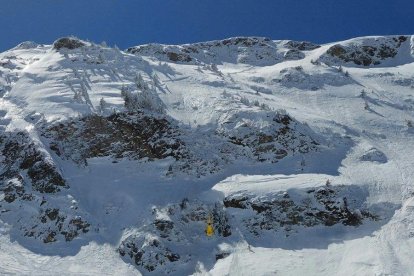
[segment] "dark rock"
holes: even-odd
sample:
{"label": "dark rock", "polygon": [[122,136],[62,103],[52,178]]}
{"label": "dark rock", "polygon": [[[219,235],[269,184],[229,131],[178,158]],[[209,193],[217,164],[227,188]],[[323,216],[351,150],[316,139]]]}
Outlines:
{"label": "dark rock", "polygon": [[[244,196],[242,203],[231,204],[227,204],[229,208],[248,208],[256,212],[256,215],[243,220],[250,232],[257,235],[264,230],[272,230],[276,231],[281,228],[291,232],[293,226],[301,226],[311,227],[317,225],[331,226],[339,223],[349,226],[357,226],[363,223],[365,219],[377,220],[379,218],[367,210],[360,211],[354,210],[350,207],[348,198],[340,196],[345,188],[341,186],[333,188],[324,186],[317,189],[308,189],[301,194],[302,200],[298,201],[298,194],[294,197],[287,197],[287,192],[275,195],[269,198],[264,199]],[[230,203],[237,202],[242,197],[239,195],[231,195],[225,198],[225,202]],[[354,191],[351,195],[355,196]],[[233,197],[236,199],[234,202]]]}
{"label": "dark rock", "polygon": [[[27,133],[23,132],[19,132],[15,133],[8,133],[8,136],[3,137],[4,143],[0,144],[0,151],[5,157],[3,164],[6,168],[0,176],[0,180],[6,181],[13,179],[17,179],[22,186],[25,185],[24,181],[20,173],[27,173],[31,182],[33,189],[42,193],[54,193],[60,191],[61,187],[67,187],[64,179],[57,170],[55,165],[51,163],[30,139]],[[25,195],[26,200],[30,199],[30,195]],[[15,196],[9,196],[10,200],[15,199]],[[19,193],[19,197],[23,196],[23,193]]]}
{"label": "dark rock", "polygon": [[385,38],[381,39],[379,43],[374,43],[375,46],[369,45],[364,45],[360,46],[358,45],[352,44],[345,46],[338,44],[331,47],[326,51],[329,56],[335,57],[345,62],[352,62],[357,65],[367,66],[380,64],[382,60],[390,58],[394,58],[397,54],[400,47],[402,43],[406,41],[408,38],[404,36],[399,37]]}
{"label": "dark rock", "polygon": [[47,217],[51,220],[53,221],[56,220],[59,214],[59,210],[57,209],[47,209],[45,212]]}
{"label": "dark rock", "polygon": [[56,236],[56,232],[53,231],[49,233],[48,234],[44,240],[42,241],[45,243],[49,243],[54,242],[56,241],[55,236]]}
{"label": "dark rock", "polygon": [[231,254],[227,252],[222,252],[220,253],[219,253],[215,255],[216,259],[216,261],[221,260],[219,259],[223,259],[229,256]]}
{"label": "dark rock", "polygon": [[233,197],[233,196],[231,197],[226,197],[223,201],[224,206],[227,208],[233,208],[246,209],[246,207],[247,209],[246,202],[248,199],[247,197],[243,196],[237,197]]}
{"label": "dark rock", "polygon": [[173,252],[162,243],[152,238],[143,238],[145,239],[133,236],[129,236],[126,240],[122,241],[120,246],[118,249],[119,254],[124,257],[127,256],[133,261],[136,266],[142,267],[148,271],[154,271],[159,268],[164,266],[168,263],[177,262],[181,257],[178,253]]}
{"label": "dark rock", "polygon": [[172,230],[174,226],[174,223],[170,221],[162,220],[156,220],[154,223],[155,226],[159,231],[164,232]]}
{"label": "dark rock", "polygon": [[76,38],[69,37],[65,37],[59,39],[54,42],[53,47],[54,49],[59,50],[63,48],[70,49],[74,49],[79,48],[85,46],[85,43]]}
{"label": "dark rock", "polygon": [[176,52],[167,52],[167,55],[170,60],[174,62],[188,62],[192,61],[192,59],[189,55],[174,53]]}
{"label": "dark rock", "polygon": [[177,160],[182,158],[186,154],[183,142],[177,138],[179,133],[177,128],[172,126],[171,122],[161,116],[157,116],[145,115],[141,112],[129,112],[116,114],[106,117],[95,115],[88,116],[78,121],[71,121],[55,125],[44,130],[43,135],[53,140],[63,152],[58,152],[64,157],[69,158],[80,164],[85,164],[87,158],[110,156],[117,158],[127,157],[133,159],[149,158],[150,160],[159,159],[163,159],[171,156]]}
{"label": "dark rock", "polygon": [[316,49],[321,47],[321,46],[310,42],[304,41],[290,41],[286,43],[285,46],[292,49],[296,49],[302,51],[307,51]]}

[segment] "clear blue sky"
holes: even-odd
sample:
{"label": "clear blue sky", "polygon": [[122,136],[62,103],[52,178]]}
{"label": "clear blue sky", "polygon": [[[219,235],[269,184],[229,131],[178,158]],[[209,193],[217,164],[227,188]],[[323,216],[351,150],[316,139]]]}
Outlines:
{"label": "clear blue sky", "polygon": [[169,43],[173,44],[220,39],[233,36],[263,36],[279,39],[307,40],[320,43],[367,35],[404,34],[414,34],[414,0],[243,0],[87,0],[0,0],[0,51],[10,48],[23,41],[31,40],[40,43],[51,43],[60,36],[73,35],[96,42],[106,41],[110,45],[117,45],[121,48],[152,42]]}

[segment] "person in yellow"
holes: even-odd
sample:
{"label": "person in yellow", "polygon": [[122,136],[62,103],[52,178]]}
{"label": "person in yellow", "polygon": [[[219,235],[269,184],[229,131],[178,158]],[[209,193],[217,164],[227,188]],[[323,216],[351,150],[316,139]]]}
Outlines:
{"label": "person in yellow", "polygon": [[206,229],[205,231],[207,236],[210,237],[214,235],[214,231],[213,222],[211,215],[209,215],[207,219],[207,224]]}

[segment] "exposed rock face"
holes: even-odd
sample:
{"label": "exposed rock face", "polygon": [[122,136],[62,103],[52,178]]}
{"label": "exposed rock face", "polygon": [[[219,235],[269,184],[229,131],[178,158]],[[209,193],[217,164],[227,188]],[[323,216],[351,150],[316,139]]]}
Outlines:
{"label": "exposed rock face", "polygon": [[[121,256],[128,256],[134,263],[136,265],[143,268],[148,271],[159,270],[166,266],[170,263],[179,261],[181,257],[179,254],[173,252],[161,241],[155,237],[149,235],[143,236],[131,238],[123,241],[118,249]],[[171,273],[175,271],[172,269],[167,271],[167,273]]]}
{"label": "exposed rock face", "polygon": [[[213,222],[214,236],[207,242],[217,244],[231,240],[233,234],[237,235],[244,234],[243,238],[259,239],[266,234],[274,234],[281,231],[287,236],[303,231],[304,227],[311,227],[320,225],[331,226],[338,224],[355,227],[360,225],[366,220],[376,220],[380,219],[363,205],[368,194],[358,186],[332,186],[328,183],[326,186],[299,190],[295,189],[261,196],[239,193],[230,195],[224,198],[222,202],[206,203],[196,200],[183,199],[181,203],[168,205],[162,208],[155,207],[152,213],[154,217],[151,223],[140,228],[138,232],[129,236],[122,241],[118,251],[127,261],[150,272],[167,274],[174,273],[179,266],[186,265],[192,265],[195,256],[188,254],[187,246],[197,246],[206,242],[205,230],[209,216]],[[202,252],[217,260],[228,257],[229,253],[225,251]]]}
{"label": "exposed rock face", "polygon": [[78,39],[73,37],[65,37],[59,39],[54,42],[53,47],[54,49],[59,50],[63,48],[69,49],[71,50],[85,46],[85,43],[84,43]]}
{"label": "exposed rock face", "polygon": [[333,61],[336,62],[341,61],[347,63],[352,63],[363,66],[378,65],[383,61],[387,59],[392,58],[396,56],[401,45],[409,39],[405,36],[400,36],[398,37],[390,37],[382,38],[378,41],[372,43],[366,44],[349,44],[345,45],[337,44],[333,46],[327,50],[326,55],[321,57],[321,60],[325,62],[329,62],[329,57],[334,57]]}
{"label": "exposed rock face", "polygon": [[312,131],[307,127],[302,125],[287,114],[276,112],[264,112],[262,119],[264,121],[254,122],[251,117],[254,114],[244,113],[240,113],[229,119],[227,123],[223,124],[218,130],[218,134],[228,138],[229,142],[237,146],[241,146],[243,150],[251,152],[259,161],[276,162],[281,159],[290,154],[301,153],[307,153],[311,151],[316,151],[318,143],[312,137]]}
{"label": "exposed rock face", "polygon": [[297,50],[295,50],[291,49],[293,50],[289,50],[284,54],[284,58],[288,60],[299,60],[304,58],[305,56],[306,55],[302,52]]}
{"label": "exposed rock face", "polygon": [[78,163],[85,163],[88,158],[110,156],[117,158],[127,157],[133,159],[149,158],[150,160],[166,158],[170,156],[176,159],[181,159],[185,155],[183,144],[178,138],[179,131],[169,121],[164,118],[159,116],[145,115],[141,112],[117,113],[108,117],[93,115],[83,118],[77,121],[70,121],[65,123],[61,123],[44,129],[44,136],[51,139],[50,147],[57,155],[71,159]]}
{"label": "exposed rock face", "polygon": [[283,53],[279,52],[276,44],[271,40],[267,38],[255,37],[237,37],[229,39],[199,43],[180,45],[169,45],[151,44],[128,48],[128,52],[139,55],[148,55],[155,56],[161,60],[181,63],[200,64],[206,64],[215,63],[220,64],[224,62],[251,64],[261,63],[265,65],[274,64],[284,60]]}
{"label": "exposed rock face", "polygon": [[320,45],[315,44],[311,42],[303,41],[290,41],[286,43],[285,46],[291,49],[302,51],[308,51],[320,48]]}
{"label": "exposed rock face", "polygon": [[[11,179],[17,179],[25,187],[24,179],[29,179],[33,189],[42,193],[56,193],[62,188],[66,188],[67,186],[65,181],[51,160],[48,159],[36,146],[28,137],[27,133],[21,132],[5,134],[0,139],[3,141],[0,145],[0,150],[5,159],[1,160],[3,170],[0,175],[0,180],[4,183],[11,183]],[[10,192],[15,189],[8,184],[4,189]],[[20,190],[25,188],[19,188]]]}
{"label": "exposed rock face", "polygon": [[121,242],[118,250],[121,256],[126,257],[136,265],[143,268],[148,271],[153,271],[159,273],[169,274],[174,272],[178,266],[184,265],[192,261],[192,257],[188,249],[191,246],[200,243],[205,229],[207,218],[211,216],[216,235],[223,238],[231,236],[231,229],[228,218],[223,205],[218,203],[214,205],[205,204],[198,201],[190,201],[184,198],[181,203],[169,205],[163,208],[155,208],[153,211],[154,219],[152,224],[142,228],[138,234],[131,235]]}
{"label": "exposed rock face", "polygon": [[[87,165],[87,158],[110,156],[114,158],[128,158],[138,160],[145,159],[151,161],[164,159],[171,157],[175,160],[166,174],[181,172],[199,177],[216,173],[224,168],[227,163],[237,161],[232,159],[236,156],[255,162],[275,162],[289,155],[302,154],[318,150],[318,142],[311,136],[316,136],[310,128],[298,122],[286,114],[270,111],[263,111],[263,122],[254,122],[255,113],[240,113],[229,119],[226,123],[220,124],[214,132],[210,130],[206,133],[202,130],[193,130],[183,129],[176,125],[172,119],[165,115],[150,113],[145,114],[141,111],[118,113],[107,117],[94,115],[71,121],[59,123],[50,127],[43,127],[43,134],[50,142],[50,149],[62,158],[69,159],[79,164]],[[209,135],[212,139],[201,144],[197,141],[204,135]],[[200,154],[206,151],[210,154]]]}
{"label": "exposed rock face", "polygon": [[[2,156],[0,163],[1,172],[0,177],[0,191],[4,196],[4,200],[5,204],[1,203],[0,207],[5,208],[0,215],[3,221],[12,223],[18,231],[21,231],[22,235],[39,240],[45,243],[51,243],[63,239],[66,241],[71,241],[82,233],[88,233],[90,224],[80,217],[75,210],[67,208],[67,211],[58,209],[63,206],[56,207],[56,201],[60,201],[59,194],[63,189],[67,189],[68,185],[56,167],[51,158],[36,145],[29,137],[28,133],[22,132],[11,133],[7,132],[0,137],[0,149]],[[62,204],[71,204],[65,199],[61,199]],[[50,204],[49,200],[52,194],[56,197]]]}
{"label": "exposed rock face", "polygon": [[269,38],[255,37],[236,37],[227,39],[200,43],[177,45],[170,45],[150,44],[128,48],[128,52],[139,55],[148,55],[155,56],[161,60],[170,61],[179,63],[202,64],[206,64],[215,63],[220,64],[225,61],[228,62],[250,64],[261,63],[264,65],[271,65],[286,60],[294,60],[303,59],[306,55],[301,51],[308,51],[316,49],[320,47],[319,45],[304,41],[290,41],[283,44],[273,41]]}
{"label": "exposed rock face", "polygon": [[25,236],[32,237],[42,240],[45,243],[49,243],[56,242],[60,238],[64,239],[67,242],[71,241],[78,236],[83,233],[84,234],[90,231],[90,224],[83,219],[79,216],[64,213],[60,210],[56,208],[47,208],[46,210],[42,210],[37,219],[40,223],[33,225],[28,225],[31,227],[22,226]]}
{"label": "exposed rock face", "polygon": [[242,220],[248,231],[255,235],[260,235],[262,231],[277,231],[282,229],[288,232],[296,230],[298,226],[302,226],[309,227],[319,225],[331,226],[340,223],[344,225],[355,226],[361,225],[364,219],[378,219],[375,215],[364,209],[363,205],[364,199],[364,192],[356,186],[325,186],[304,191],[296,190],[292,190],[261,198],[244,194],[237,194],[226,197],[223,202],[227,208],[244,209],[249,209],[254,211],[253,215]]}

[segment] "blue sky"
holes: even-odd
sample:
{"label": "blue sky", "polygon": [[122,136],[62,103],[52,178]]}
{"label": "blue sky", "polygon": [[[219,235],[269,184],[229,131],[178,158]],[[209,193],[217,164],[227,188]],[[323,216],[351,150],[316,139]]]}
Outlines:
{"label": "blue sky", "polygon": [[145,1],[137,0],[0,0],[0,51],[10,48],[23,41],[32,40],[39,43],[51,43],[60,36],[73,35],[96,42],[106,41],[110,45],[117,45],[121,48],[152,42],[175,44],[218,39],[234,36],[263,36],[279,39],[307,40],[320,43],[367,35],[404,34],[414,34],[414,0],[408,0],[249,0],[149,0]]}

